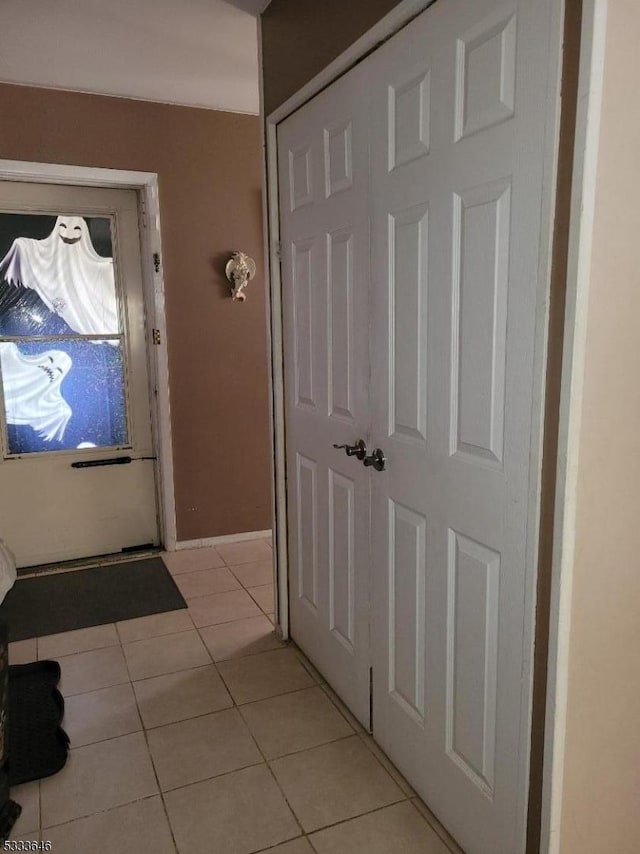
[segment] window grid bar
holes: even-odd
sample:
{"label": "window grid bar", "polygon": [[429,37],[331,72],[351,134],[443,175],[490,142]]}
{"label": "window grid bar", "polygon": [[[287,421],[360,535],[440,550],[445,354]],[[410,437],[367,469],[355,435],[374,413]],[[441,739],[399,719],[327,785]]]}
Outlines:
{"label": "window grid bar", "polygon": [[54,341],[63,342],[67,341],[71,342],[76,341],[101,341],[116,340],[120,341],[124,339],[124,333],[111,334],[97,334],[86,335],[78,334],[39,335],[5,336],[0,336],[0,343],[36,343],[40,342],[44,343]]}

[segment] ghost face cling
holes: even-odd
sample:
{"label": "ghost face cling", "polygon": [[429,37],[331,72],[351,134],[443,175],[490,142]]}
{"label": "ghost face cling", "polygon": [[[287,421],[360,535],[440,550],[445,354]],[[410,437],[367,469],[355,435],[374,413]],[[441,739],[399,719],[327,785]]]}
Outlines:
{"label": "ghost face cling", "polygon": [[83,219],[79,217],[58,217],[56,225],[59,236],[63,243],[70,245],[78,243],[83,238],[83,225],[86,230],[86,225]]}

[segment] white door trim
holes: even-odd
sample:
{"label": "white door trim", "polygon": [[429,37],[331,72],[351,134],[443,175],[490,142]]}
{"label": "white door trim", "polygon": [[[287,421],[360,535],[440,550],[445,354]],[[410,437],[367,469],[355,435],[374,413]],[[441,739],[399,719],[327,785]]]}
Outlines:
{"label": "white door trim", "polygon": [[156,173],[9,160],[0,160],[0,180],[136,190],[140,201],[141,235],[142,277],[148,330],[152,328],[159,330],[162,346],[153,346],[151,334],[147,336],[151,389],[157,388],[157,394],[151,394],[151,410],[154,441],[157,457],[157,490],[160,533],[166,550],[173,551],[176,547],[176,520],[169,392],[169,377],[166,338],[166,320],[162,260],[158,272],[154,268],[154,253],[162,259],[158,186],[158,177]]}
{"label": "white door trim", "polygon": [[[584,345],[590,241],[593,215],[600,101],[603,74],[607,0],[584,0],[580,70],[579,110],[575,139],[574,181],[570,229],[571,241],[568,275],[558,465],[552,589],[543,790],[541,854],[558,854],[558,837],[562,783],[567,662],[577,462],[575,457],[580,426],[579,421]],[[274,560],[276,577],[276,621],[285,640],[289,636],[288,601],[286,484],[282,301],[278,184],[277,125],[429,6],[435,0],[402,0],[393,10],[276,110],[264,118],[265,150],[265,280],[267,296],[272,419]],[[553,15],[564,15],[565,0],[558,0]],[[560,109],[557,89],[548,91],[547,99],[556,99],[555,109]],[[555,177],[555,164],[548,163],[547,175]],[[532,544],[529,551],[538,553]],[[536,595],[531,586],[529,595]]]}
{"label": "white door trim", "polygon": [[559,854],[565,745],[573,570],[575,547],[575,524],[579,446],[580,439],[589,288],[591,268],[591,249],[595,209],[602,92],[604,75],[606,28],[608,0],[584,0],[579,74],[566,292],[566,301],[556,483],[548,671],[546,703],[542,806],[541,851],[545,854]]}

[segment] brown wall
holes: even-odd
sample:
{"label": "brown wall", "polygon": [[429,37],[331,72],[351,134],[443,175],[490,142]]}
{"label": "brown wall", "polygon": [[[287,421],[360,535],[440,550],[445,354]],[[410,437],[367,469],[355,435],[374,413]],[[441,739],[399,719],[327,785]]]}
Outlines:
{"label": "brown wall", "polygon": [[398,4],[399,0],[283,0],[273,0],[262,15],[262,40],[264,112],[267,116],[317,74]]}
{"label": "brown wall", "polygon": [[[258,117],[138,101],[0,84],[0,158],[158,172],[159,180],[167,316],[178,538],[184,540],[270,528],[268,397],[262,250],[260,133]],[[222,267],[233,249],[245,250],[258,261],[258,275],[249,287],[247,302],[238,305],[230,299]]]}
{"label": "brown wall", "polygon": [[618,0],[608,4],[605,68],[593,238],[591,242],[591,268],[579,455],[569,654],[569,674],[564,782],[559,847],[562,854],[638,854],[640,847],[640,553],[637,541],[640,516],[640,384],[637,377],[640,360],[640,211],[638,207],[640,132],[640,91],[637,86],[638,46],[640,39],[640,4],[635,0]]}

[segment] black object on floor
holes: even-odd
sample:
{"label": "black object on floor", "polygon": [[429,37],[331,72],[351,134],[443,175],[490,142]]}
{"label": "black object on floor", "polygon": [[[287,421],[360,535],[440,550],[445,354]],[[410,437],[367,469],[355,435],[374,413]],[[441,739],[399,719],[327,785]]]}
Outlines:
{"label": "black object on floor", "polygon": [[17,580],[0,607],[0,620],[6,620],[9,628],[9,641],[17,641],[33,637],[53,634],[186,608],[186,603],[161,558],[157,557]]}
{"label": "black object on floor", "polygon": [[22,810],[21,806],[10,798],[10,789],[8,747],[9,672],[8,653],[7,627],[5,622],[0,621],[0,842],[4,842],[9,837],[14,824]]}
{"label": "black object on floor", "polygon": [[9,666],[9,708],[8,712],[9,748],[8,773],[9,783],[13,786],[50,776],[60,771],[67,761],[70,740],[60,725],[64,715],[64,700],[57,688],[60,678],[60,665],[53,661],[44,661],[31,664]]}

